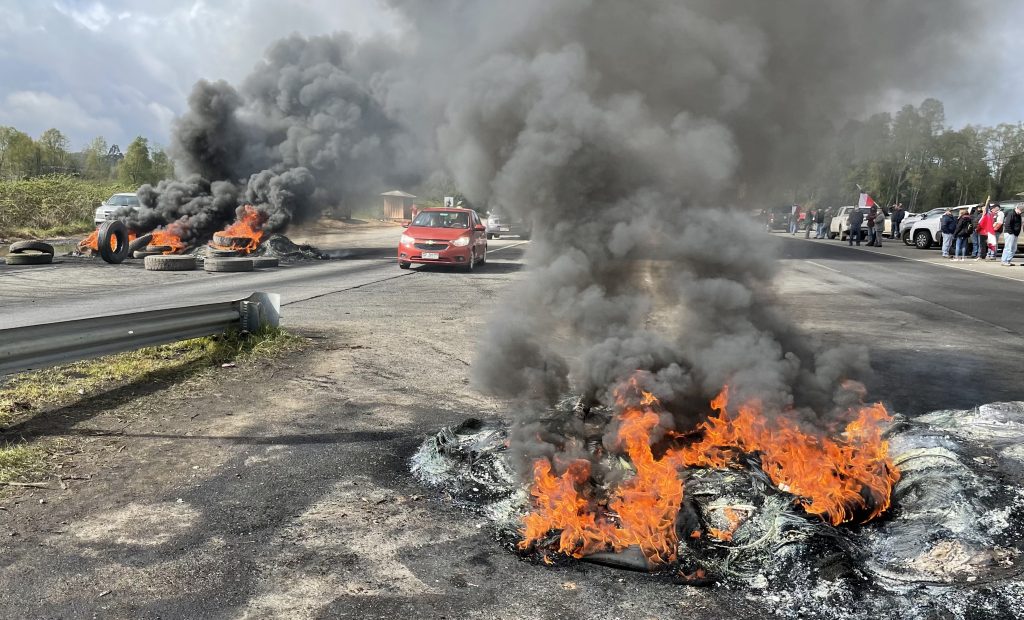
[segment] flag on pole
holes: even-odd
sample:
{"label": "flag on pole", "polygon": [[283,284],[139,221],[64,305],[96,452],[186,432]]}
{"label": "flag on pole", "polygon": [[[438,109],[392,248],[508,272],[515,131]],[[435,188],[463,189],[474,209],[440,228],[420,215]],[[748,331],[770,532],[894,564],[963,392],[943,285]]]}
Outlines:
{"label": "flag on pole", "polygon": [[858,205],[860,207],[871,207],[876,206],[875,201],[871,198],[869,194],[861,192]]}

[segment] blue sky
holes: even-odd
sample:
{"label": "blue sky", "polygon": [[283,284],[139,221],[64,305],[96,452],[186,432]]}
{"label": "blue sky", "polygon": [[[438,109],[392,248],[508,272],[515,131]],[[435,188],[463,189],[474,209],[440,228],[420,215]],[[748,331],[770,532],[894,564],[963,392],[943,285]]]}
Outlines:
{"label": "blue sky", "polygon": [[[185,109],[188,92],[198,78],[225,78],[236,83],[247,74],[270,41],[293,32],[316,34],[345,29],[360,36],[399,31],[400,19],[377,0],[4,0],[0,6],[0,125],[13,125],[36,136],[50,126],[66,132],[76,150],[98,134],[123,147],[137,134],[166,145],[171,121]],[[977,46],[976,74],[971,81],[953,77],[930,92],[892,92],[879,99],[878,108],[892,110],[932,95],[945,102],[949,125],[1024,121],[1024,64],[1018,61],[1024,48],[1024,5],[1023,1],[1002,20],[1003,30],[994,31]],[[985,89],[957,89],[966,82],[988,82]]]}

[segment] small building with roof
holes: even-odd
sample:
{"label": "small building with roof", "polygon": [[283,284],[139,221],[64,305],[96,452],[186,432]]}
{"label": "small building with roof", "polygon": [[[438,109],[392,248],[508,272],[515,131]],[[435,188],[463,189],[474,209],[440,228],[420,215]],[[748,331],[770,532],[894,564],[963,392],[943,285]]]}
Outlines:
{"label": "small building with roof", "polygon": [[398,190],[394,190],[380,194],[384,199],[383,214],[383,218],[387,220],[410,220],[413,216],[414,201],[417,196]]}

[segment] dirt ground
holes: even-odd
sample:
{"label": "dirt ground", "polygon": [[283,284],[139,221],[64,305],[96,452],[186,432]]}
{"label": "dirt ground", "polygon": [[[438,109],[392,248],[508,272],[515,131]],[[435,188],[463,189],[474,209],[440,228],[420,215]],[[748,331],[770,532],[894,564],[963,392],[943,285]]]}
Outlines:
{"label": "dirt ground", "polygon": [[[453,507],[446,498],[417,484],[408,473],[408,459],[424,437],[470,416],[502,416],[508,404],[476,394],[467,381],[479,334],[503,292],[523,274],[525,244],[496,244],[488,264],[471,274],[424,269],[399,278],[383,277],[354,287],[330,289],[324,295],[299,297],[288,307],[285,325],[313,340],[305,351],[268,362],[218,370],[213,378],[197,379],[163,390],[133,384],[106,394],[86,394],[78,404],[37,416],[3,432],[3,438],[46,441],[56,449],[49,489],[6,489],[0,497],[0,617],[17,618],[760,618],[773,615],[774,602],[754,591],[679,586],[657,577],[580,564],[552,568],[523,561],[500,546],[482,519]],[[911,404],[918,399],[901,385],[941,386],[945,378],[930,375],[929,363],[942,365],[945,342],[934,339],[952,319],[975,311],[945,297],[932,302],[923,288],[914,298],[869,295],[857,275],[863,254],[805,254],[806,244],[789,253],[787,270],[779,288],[795,319],[826,340],[841,340],[851,322],[836,313],[836,300],[864,317],[892,306],[902,332],[880,350],[879,382],[870,388]],[[982,338],[987,351],[1007,336],[996,308],[990,317],[972,318],[972,338]],[[971,357],[967,371],[979,377],[1020,350],[1016,345],[1004,355]],[[399,273],[389,258],[366,258],[377,270]],[[974,384],[979,393],[996,394],[1003,381]],[[900,273],[893,267],[891,293],[899,290]]]}

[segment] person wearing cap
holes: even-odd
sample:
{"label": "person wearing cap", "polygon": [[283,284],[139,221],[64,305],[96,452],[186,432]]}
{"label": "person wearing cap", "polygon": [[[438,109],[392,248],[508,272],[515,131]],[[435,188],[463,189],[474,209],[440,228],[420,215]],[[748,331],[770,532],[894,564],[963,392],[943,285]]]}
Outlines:
{"label": "person wearing cap", "polygon": [[1006,213],[1003,222],[1004,250],[1002,256],[1001,264],[1004,266],[1014,266],[1012,261],[1015,255],[1022,227],[1021,204],[1019,203]]}

